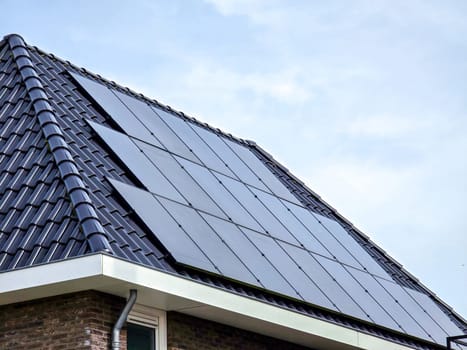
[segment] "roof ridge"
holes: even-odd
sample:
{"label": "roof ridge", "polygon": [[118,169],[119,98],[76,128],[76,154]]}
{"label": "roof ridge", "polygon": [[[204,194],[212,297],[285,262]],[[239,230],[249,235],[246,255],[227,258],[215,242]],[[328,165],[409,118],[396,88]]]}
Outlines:
{"label": "roof ridge", "polygon": [[98,74],[94,73],[83,67],[80,67],[51,53],[49,53],[35,46],[30,46],[26,44],[25,47],[33,49],[39,53],[47,56],[63,64],[68,67],[99,81],[101,83],[109,85],[122,91],[134,97],[149,103],[154,104],[161,108],[165,111],[201,127],[209,130],[217,134],[228,138],[244,145],[248,146],[249,140],[236,136],[228,132],[222,130],[187,114],[182,111],[177,110],[155,99],[148,97],[141,93],[133,90],[128,87],[121,85],[114,81],[105,78]]}
{"label": "roof ridge", "polygon": [[61,178],[69,195],[71,204],[78,218],[79,224],[92,252],[104,251],[110,253],[112,253],[108,238],[100,221],[78,169],[55,116],[47,95],[28,52],[27,47],[22,37],[17,34],[12,34],[4,37],[8,43],[14,59],[29,96],[32,102],[34,110],[42,132],[45,138],[59,172]]}

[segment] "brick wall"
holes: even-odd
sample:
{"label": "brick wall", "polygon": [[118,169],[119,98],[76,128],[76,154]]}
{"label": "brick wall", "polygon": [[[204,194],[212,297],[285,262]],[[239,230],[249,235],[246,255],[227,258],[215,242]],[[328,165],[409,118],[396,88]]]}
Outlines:
{"label": "brick wall", "polygon": [[[94,291],[87,291],[3,306],[0,306],[0,350],[38,349],[55,350],[106,350],[110,348],[111,330],[119,315],[125,303],[125,299]],[[267,350],[271,349],[292,350],[304,350],[305,348],[275,339],[213,322],[174,312],[167,312],[168,350],[239,350]],[[123,328],[121,334],[122,349],[126,349],[126,332]]]}
{"label": "brick wall", "polygon": [[167,333],[168,350],[196,350],[200,349],[207,350],[304,350],[308,348],[306,348],[269,337],[213,322],[174,312],[169,312],[167,315]]}
{"label": "brick wall", "polygon": [[[39,349],[53,350],[57,349],[68,350],[98,350],[109,349],[111,330],[126,300],[121,298],[94,291],[75,293],[4,306],[0,306],[0,350]],[[122,330],[122,339],[126,347],[125,337],[126,333]]]}

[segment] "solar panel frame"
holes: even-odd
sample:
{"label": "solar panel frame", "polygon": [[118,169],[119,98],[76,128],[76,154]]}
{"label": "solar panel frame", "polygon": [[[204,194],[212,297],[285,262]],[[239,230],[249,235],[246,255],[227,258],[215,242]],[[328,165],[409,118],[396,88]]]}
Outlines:
{"label": "solar panel frame", "polygon": [[180,159],[180,162],[184,167],[203,189],[210,194],[213,199],[226,215],[229,220],[237,224],[260,231],[264,230],[259,224],[232,194],[225,187],[214,174],[215,173],[208,169],[186,160]]}
{"label": "solar panel frame", "polygon": [[151,107],[167,125],[189,148],[201,162],[201,164],[212,170],[216,171],[228,176],[235,177],[235,175],[226,165],[201,138],[193,129],[188,122],[180,118],[158,108],[151,106]]}
{"label": "solar panel frame", "polygon": [[148,158],[155,168],[171,183],[173,187],[177,189],[180,194],[188,204],[196,208],[213,214],[222,217],[226,217],[225,215],[208,194],[197,183],[177,160],[177,159],[181,159],[168,152],[140,141],[134,140],[135,144],[139,147]]}
{"label": "solar panel frame", "polygon": [[[395,283],[382,278],[376,277],[381,284],[396,300],[409,314],[418,315],[424,315],[423,309],[422,309],[409,294],[405,288]],[[417,317],[416,321],[425,331],[429,335],[425,339],[441,344],[444,344],[448,335],[436,322],[429,317]]]}
{"label": "solar panel frame", "polygon": [[155,111],[146,103],[135,98],[129,96],[118,91],[115,91],[116,96],[127,106],[145,127],[150,131],[152,136],[158,140],[159,144],[163,145],[163,147],[170,152],[186,158],[196,162],[201,162],[179,137],[166,125]]}
{"label": "solar panel frame", "polygon": [[235,175],[239,180],[266,191],[270,191],[251,170],[242,161],[223,141],[222,138],[214,133],[196,125],[190,125],[193,129],[206,143],[213,151],[227,166]]}
{"label": "solar panel frame", "polygon": [[91,121],[87,120],[87,122],[101,139],[106,143],[142,184],[152,192],[182,202],[186,202],[179,192],[166,178],[150,161],[130,138],[126,135]]}
{"label": "solar panel frame", "polygon": [[115,95],[114,91],[101,84],[77,74],[70,72],[71,75],[74,79],[97,103],[101,109],[105,111],[120,128],[128,134],[132,136],[153,144],[162,147],[160,143],[151,133],[120,99]]}
{"label": "solar panel frame", "polygon": [[[236,254],[219,236],[208,224],[201,214],[191,207],[176,202],[171,200],[155,196],[161,204],[185,232],[209,258],[219,272],[212,271],[220,274],[225,277],[241,281],[248,284],[260,286],[258,280]],[[183,250],[183,246],[178,248]]]}
{"label": "solar panel frame", "polygon": [[240,159],[260,180],[268,189],[268,191],[272,193],[276,196],[298,205],[303,205],[298,200],[277,178],[251,151],[247,146],[239,144],[225,138],[221,138],[227,145]]}
{"label": "solar panel frame", "polygon": [[[180,227],[176,221],[157,199],[154,195],[146,191],[113,179],[107,179],[112,186],[134,211],[136,214],[153,233],[155,239],[159,241],[177,261],[193,267],[214,273],[220,273],[211,261],[185,231]],[[186,248],[180,251],[180,247]],[[158,215],[153,214],[157,211]]]}

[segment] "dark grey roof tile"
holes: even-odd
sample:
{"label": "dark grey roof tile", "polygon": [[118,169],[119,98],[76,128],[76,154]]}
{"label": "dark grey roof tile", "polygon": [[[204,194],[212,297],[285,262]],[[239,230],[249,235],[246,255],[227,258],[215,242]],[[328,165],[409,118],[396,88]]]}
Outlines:
{"label": "dark grey roof tile", "polygon": [[67,258],[79,256],[85,254],[85,252],[81,253],[80,254],[80,249],[85,249],[86,252],[88,250],[87,246],[83,236],[83,240],[77,240],[74,238],[70,238],[65,242],[60,242],[64,247],[60,259],[67,259]]}
{"label": "dark grey roof tile", "polygon": [[12,258],[9,264],[9,269],[19,268],[20,267],[24,266],[24,263],[28,260],[29,254],[30,253],[22,249],[18,249],[15,254]]}
{"label": "dark grey roof tile", "polygon": [[8,270],[10,265],[11,260],[12,262],[13,257],[12,255],[5,253],[0,253],[0,269],[3,270]]}

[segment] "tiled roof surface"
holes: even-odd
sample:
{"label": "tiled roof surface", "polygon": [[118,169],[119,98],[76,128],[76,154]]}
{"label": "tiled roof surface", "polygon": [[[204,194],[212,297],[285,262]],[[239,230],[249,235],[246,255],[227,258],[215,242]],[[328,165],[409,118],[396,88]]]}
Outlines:
{"label": "tiled roof surface", "polygon": [[[0,44],[0,264],[0,270],[7,270],[90,253],[92,249],[85,224],[77,212],[77,202],[66,183],[66,178],[57,165],[57,159],[44,131],[30,97],[30,93],[19,70],[24,62],[18,62],[12,54],[7,40]],[[394,333],[279,296],[271,294],[176,264],[148,231],[135,214],[114,195],[106,177],[115,178],[128,183],[139,185],[138,181],[108,149],[99,142],[84,118],[117,127],[68,76],[67,71],[76,71],[126,93],[152,103],[215,132],[221,132],[205,125],[107,81],[32,47],[25,46],[32,66],[41,83],[57,125],[82,181],[82,186],[96,215],[96,223],[102,226],[104,238],[108,240],[110,251],[119,257],[145,265],[174,272],[237,293],[255,298],[306,314],[351,327],[420,349],[434,349],[442,347]],[[429,291],[361,233],[265,152],[253,143],[249,143],[250,147],[257,155],[295,195],[308,208],[321,214],[340,221],[348,231],[381,265],[400,284],[431,295]],[[461,328],[466,329],[465,322],[443,305],[444,310]],[[224,135],[238,142],[246,142]]]}
{"label": "tiled roof surface", "polygon": [[0,223],[0,269],[4,270],[80,255],[87,251],[87,244],[77,225],[77,221],[72,212],[67,194],[59,173],[41,131],[29,97],[20,77],[16,64],[8,53],[8,48],[5,44],[0,53],[2,69],[0,73],[1,98],[0,103]]}

